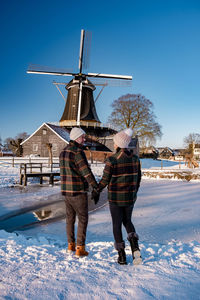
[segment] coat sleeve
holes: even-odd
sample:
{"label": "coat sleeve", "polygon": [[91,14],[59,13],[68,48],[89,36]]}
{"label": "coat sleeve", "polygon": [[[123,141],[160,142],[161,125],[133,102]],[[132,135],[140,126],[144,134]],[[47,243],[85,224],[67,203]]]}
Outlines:
{"label": "coat sleeve", "polygon": [[105,166],[103,173],[103,175],[99,183],[99,190],[102,191],[110,182],[112,176],[113,166],[110,160],[107,160]]}
{"label": "coat sleeve", "polygon": [[87,180],[88,184],[90,184],[93,188],[97,188],[98,186],[95,178],[88,164],[87,159],[83,151],[79,151],[75,156],[75,162],[78,169],[81,175],[82,176]]}
{"label": "coat sleeve", "polygon": [[137,185],[137,192],[139,188],[140,187],[141,177],[141,165],[139,160],[138,174]]}

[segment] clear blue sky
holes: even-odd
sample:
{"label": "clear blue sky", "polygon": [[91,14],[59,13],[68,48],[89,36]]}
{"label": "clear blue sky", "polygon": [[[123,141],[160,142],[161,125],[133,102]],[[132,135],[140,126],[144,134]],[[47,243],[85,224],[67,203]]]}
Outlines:
{"label": "clear blue sky", "polygon": [[188,0],[167,0],[91,1],[12,0],[6,1],[0,0],[0,36],[1,40],[0,71],[0,135],[3,140],[8,137],[14,137],[19,133],[25,131],[29,134],[33,133],[43,122],[58,121],[61,117],[65,104],[56,87],[52,84],[53,80],[69,79],[68,77],[62,78],[54,76],[29,74],[25,73],[30,63],[78,71],[78,59],[81,28],[92,32],[92,39],[89,71],[113,74],[132,75],[133,79],[132,87],[106,87],[97,102],[97,110],[100,120],[105,123],[111,111],[111,106],[112,101],[127,93],[140,93],[151,100],[154,104],[154,110],[158,121],[162,126],[163,138],[157,142],[157,146],[182,147],[184,137],[193,132],[200,133],[199,119],[200,105],[200,1]]}

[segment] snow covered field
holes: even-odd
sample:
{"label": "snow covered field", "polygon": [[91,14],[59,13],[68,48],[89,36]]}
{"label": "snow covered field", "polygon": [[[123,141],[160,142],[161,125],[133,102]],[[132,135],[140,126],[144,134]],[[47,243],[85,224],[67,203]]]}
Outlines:
{"label": "snow covered field", "polygon": [[[116,263],[117,253],[113,246],[111,219],[109,214],[108,205],[90,214],[87,238],[87,249],[90,253],[87,258],[77,259],[66,252],[66,243],[65,224],[64,220],[24,231],[17,234],[0,231],[0,299],[143,299],[200,299],[200,224],[199,220],[200,212],[200,188],[199,181],[192,181],[147,179],[143,178],[134,211],[133,220],[140,238],[140,245],[144,264],[137,266],[132,266],[131,251],[124,232],[128,265],[123,267]],[[8,188],[19,180],[19,169],[4,163],[0,165],[0,196],[1,216],[13,210],[20,209],[46,199],[49,194],[53,197],[59,193],[59,186],[50,187],[46,186],[31,189],[29,185],[26,189],[27,193],[16,192],[16,188]],[[99,177],[104,166],[94,166],[93,170]],[[150,164],[159,163],[148,159],[148,168],[157,167]],[[178,165],[164,167],[176,168]],[[142,164],[143,168],[145,163],[143,160]]]}

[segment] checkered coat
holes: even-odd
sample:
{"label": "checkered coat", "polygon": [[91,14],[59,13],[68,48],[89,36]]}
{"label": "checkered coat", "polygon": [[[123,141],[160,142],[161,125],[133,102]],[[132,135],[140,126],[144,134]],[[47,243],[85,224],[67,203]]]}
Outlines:
{"label": "checkered coat", "polygon": [[97,188],[97,183],[93,174],[92,173],[87,161],[85,154],[83,150],[82,146],[74,141],[70,141],[69,145],[63,149],[61,153],[59,158],[60,164],[61,188],[61,193],[64,195],[75,196],[88,190],[89,184],[94,188]]}
{"label": "checkered coat", "polygon": [[141,170],[139,158],[135,155],[131,153],[126,149],[120,149],[118,148],[117,152],[106,160],[106,162],[102,178],[99,183],[99,187],[100,191],[108,185],[108,200],[120,206],[128,206],[132,204],[136,201],[137,193],[139,188],[141,179]]}

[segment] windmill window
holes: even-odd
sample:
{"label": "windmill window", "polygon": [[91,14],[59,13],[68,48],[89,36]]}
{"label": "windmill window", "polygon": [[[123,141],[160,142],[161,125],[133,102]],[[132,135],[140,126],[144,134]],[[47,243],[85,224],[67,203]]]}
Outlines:
{"label": "windmill window", "polygon": [[38,144],[33,144],[33,151],[38,151]]}
{"label": "windmill window", "polygon": [[47,133],[47,129],[43,129],[42,133],[43,131],[43,135],[46,135]]}

